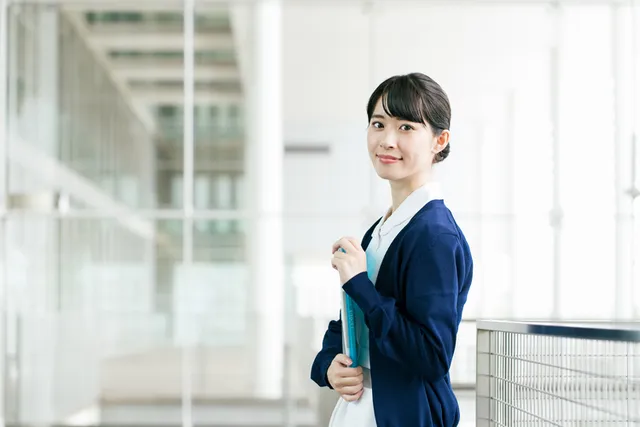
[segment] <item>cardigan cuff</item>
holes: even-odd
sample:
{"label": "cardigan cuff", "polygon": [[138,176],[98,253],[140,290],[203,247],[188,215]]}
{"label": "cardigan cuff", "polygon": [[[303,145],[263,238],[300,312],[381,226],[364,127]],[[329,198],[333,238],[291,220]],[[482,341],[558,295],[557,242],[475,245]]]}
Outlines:
{"label": "cardigan cuff", "polygon": [[329,381],[328,376],[328,370],[331,365],[332,361],[332,359],[330,359],[327,364],[327,362],[322,363],[322,370],[321,372],[323,373],[324,379],[326,385],[329,389],[333,389],[333,388]]}
{"label": "cardigan cuff", "polygon": [[369,278],[367,272],[363,271],[352,278],[343,285],[343,290],[355,301],[358,306],[365,314],[380,306],[381,301],[380,296]]}

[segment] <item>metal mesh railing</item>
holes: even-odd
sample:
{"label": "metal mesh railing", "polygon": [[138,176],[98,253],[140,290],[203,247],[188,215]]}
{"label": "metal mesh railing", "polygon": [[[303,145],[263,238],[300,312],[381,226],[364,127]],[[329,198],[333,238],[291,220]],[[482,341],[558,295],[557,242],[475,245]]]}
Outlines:
{"label": "metal mesh railing", "polygon": [[476,420],[477,426],[613,426],[621,427],[640,426],[640,330],[630,324],[620,329],[581,326],[530,324],[507,322],[478,322],[477,335],[477,377]]}

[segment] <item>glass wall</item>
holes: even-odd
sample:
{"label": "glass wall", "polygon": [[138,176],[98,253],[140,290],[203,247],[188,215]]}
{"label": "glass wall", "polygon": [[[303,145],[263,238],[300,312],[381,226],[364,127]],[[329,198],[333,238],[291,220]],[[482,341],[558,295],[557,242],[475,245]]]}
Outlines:
{"label": "glass wall", "polygon": [[[48,200],[46,207],[15,203],[2,218],[3,268],[8,301],[6,361],[8,365],[6,419],[11,423],[72,423],[119,422],[121,406],[147,400],[168,402],[163,417],[181,422],[185,400],[252,396],[255,358],[249,338],[258,320],[248,308],[248,282],[243,218],[238,214],[243,198],[245,124],[242,83],[230,26],[231,14],[226,6],[199,4],[193,16],[193,35],[186,28],[182,2],[157,4],[157,10],[92,10],[76,4],[14,3],[8,7],[7,106],[2,167],[8,177],[6,188],[11,200]],[[186,107],[185,76],[190,68],[193,81],[192,105]],[[135,411],[124,416],[124,422],[150,421]],[[188,36],[194,44],[193,59],[183,51]],[[184,131],[193,122],[193,132]]]}
{"label": "glass wall", "polygon": [[[117,201],[133,208],[150,208],[156,205],[153,124],[125,94],[123,86],[105,66],[95,48],[86,37],[87,27],[81,16],[71,16],[46,7],[26,4],[11,6],[9,10],[9,37],[16,42],[9,45],[9,76],[8,132],[22,142],[15,145],[15,156],[25,170],[21,171],[16,168],[9,174],[9,186],[12,191],[32,190],[50,179],[36,162],[30,161],[30,150],[37,150],[51,159],[55,159],[66,172],[83,178],[84,182]],[[90,208],[90,202],[74,196],[71,207]]]}

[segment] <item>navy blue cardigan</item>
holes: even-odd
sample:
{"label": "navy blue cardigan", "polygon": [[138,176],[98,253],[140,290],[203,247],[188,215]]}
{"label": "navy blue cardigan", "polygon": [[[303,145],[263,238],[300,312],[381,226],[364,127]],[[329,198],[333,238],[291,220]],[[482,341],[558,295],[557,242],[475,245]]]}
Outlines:
{"label": "navy blue cardigan", "polygon": [[[370,334],[370,358],[373,402],[377,427],[425,427],[432,426],[453,427],[458,425],[460,417],[459,406],[450,384],[449,371],[455,347],[457,332],[473,275],[473,263],[468,243],[450,211],[441,200],[433,200],[425,205],[409,222],[393,241],[384,257],[374,286],[364,271],[344,284],[343,288],[361,308]],[[342,351],[341,319],[330,322],[322,343],[322,350],[317,354],[311,369],[311,379],[321,386],[331,387],[327,379],[326,373],[334,357]],[[365,250],[371,239],[372,233],[380,218],[365,234],[362,245]]]}

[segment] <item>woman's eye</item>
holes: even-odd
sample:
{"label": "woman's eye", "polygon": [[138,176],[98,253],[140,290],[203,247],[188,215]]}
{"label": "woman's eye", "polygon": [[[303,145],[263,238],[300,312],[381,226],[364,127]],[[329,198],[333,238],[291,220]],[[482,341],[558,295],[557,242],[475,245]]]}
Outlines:
{"label": "woman's eye", "polygon": [[409,126],[411,125],[403,124],[405,125],[401,125],[400,129],[404,131],[408,131],[413,130],[413,127]]}
{"label": "woman's eye", "polygon": [[374,128],[378,128],[379,129],[383,128],[383,125],[379,122],[373,122],[372,125]]}

